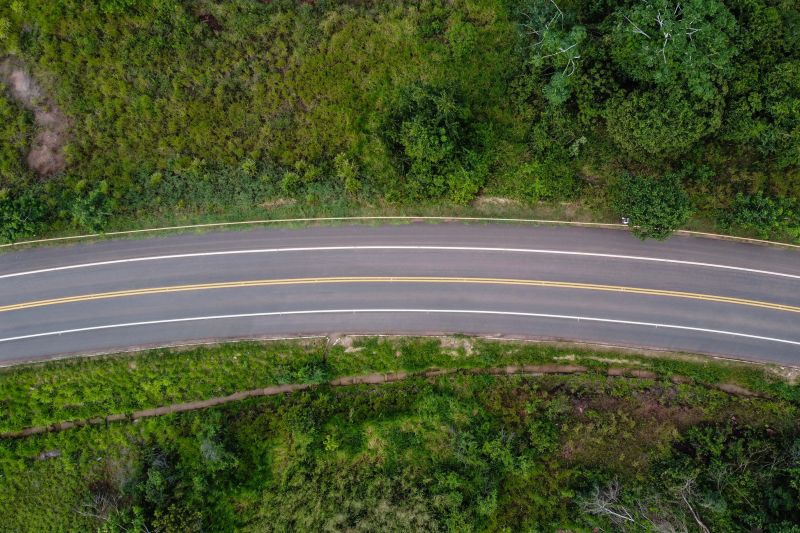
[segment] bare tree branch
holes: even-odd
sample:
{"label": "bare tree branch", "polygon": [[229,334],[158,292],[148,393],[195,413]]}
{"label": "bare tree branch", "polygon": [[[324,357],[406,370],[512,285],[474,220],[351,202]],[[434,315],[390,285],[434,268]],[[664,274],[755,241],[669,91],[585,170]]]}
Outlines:
{"label": "bare tree branch", "polygon": [[696,523],[697,523],[703,533],[710,533],[710,531],[701,520],[699,516],[688,500],[687,495],[691,496],[693,492],[694,478],[687,478],[684,484],[679,488],[678,492],[681,498],[689,510]]}
{"label": "bare tree branch", "polygon": [[645,36],[649,39],[651,39],[651,36],[645,32],[634,23],[625,14],[624,17],[635,29],[633,32],[635,34],[641,34]]}
{"label": "bare tree branch", "polygon": [[622,505],[617,503],[620,489],[618,481],[615,479],[601,491],[597,486],[592,497],[583,501],[581,505],[586,512],[597,515],[608,515],[615,519],[631,523],[636,523],[630,511]]}

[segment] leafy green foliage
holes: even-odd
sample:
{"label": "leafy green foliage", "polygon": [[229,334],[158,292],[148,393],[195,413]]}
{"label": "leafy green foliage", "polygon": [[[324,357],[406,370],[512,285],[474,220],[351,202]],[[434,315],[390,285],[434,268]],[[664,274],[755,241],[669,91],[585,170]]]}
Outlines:
{"label": "leafy green foliage", "polygon": [[[687,501],[711,530],[746,531],[755,528],[780,531],[779,524],[797,522],[800,463],[799,390],[760,367],[651,357],[472,339],[410,339],[360,338],[349,348],[312,343],[238,343],[180,351],[158,350],[133,355],[67,360],[0,371],[0,412],[3,429],[130,411],[281,383],[318,383],[340,375],[447,368],[463,370],[438,379],[411,378],[396,384],[329,388],[324,386],[291,395],[247,400],[208,410],[0,441],[0,524],[14,531],[69,530],[129,531],[274,530],[495,530],[507,527],[538,530],[603,528],[636,531],[653,522],[679,526],[693,522]],[[474,376],[467,369],[561,362],[567,354],[594,371],[582,376]],[[663,378],[655,381],[605,377],[605,369],[613,360],[654,370]],[[737,383],[774,399],[736,398],[707,386],[718,382]],[[634,522],[619,523],[607,510],[630,514]],[[676,373],[693,382],[677,386],[667,378]]]}
{"label": "leafy green foliage", "polygon": [[212,395],[225,395],[241,390],[288,383],[318,383],[329,378],[330,370],[323,358],[324,346],[302,346],[291,343],[277,343],[266,345],[247,343],[233,343],[211,349],[199,349],[186,353],[177,353],[166,350],[154,350],[133,358],[104,358],[93,360],[76,359],[42,366],[33,366],[0,373],[1,390],[0,431],[40,424],[46,425],[65,419],[87,418],[112,413],[124,413],[174,402],[183,402],[206,398]]}
{"label": "leafy green foliage", "polygon": [[[451,185],[458,187],[460,181],[465,181],[458,173],[470,172],[462,167],[472,137],[469,128],[470,112],[452,88],[442,88],[423,85],[412,85],[401,89],[390,106],[391,111],[379,128],[389,148],[389,152],[393,154],[406,178],[401,195],[411,199],[437,198],[446,194]],[[455,174],[454,178],[448,179],[451,174]]]}
{"label": "leafy green foliage", "polygon": [[733,36],[737,30],[736,21],[721,0],[654,0],[645,2],[635,2],[629,7],[618,10],[615,14],[615,21],[612,33],[612,56],[625,74],[635,80],[650,82],[673,91],[685,83],[693,97],[705,101],[718,99],[717,87],[730,71],[732,59],[736,52]]}
{"label": "leafy green foliage", "polygon": [[758,236],[765,238],[783,233],[788,233],[796,236],[800,235],[800,205],[796,199],[776,199],[765,197],[760,191],[753,195],[738,194],[733,204],[722,217],[727,224],[734,225],[756,232]]}
{"label": "leafy green foliage", "polygon": [[707,134],[714,131],[719,125],[720,118],[718,110],[698,108],[679,93],[665,94],[653,91],[631,93],[623,99],[616,99],[609,102],[607,125],[609,132],[618,144],[622,148],[635,159],[644,160],[655,157],[660,158],[672,157],[684,153]]}
{"label": "leafy green foliage", "polygon": [[[792,61],[772,65],[756,79],[758,72],[752,72],[741,81],[741,95],[733,99],[728,123],[730,128],[726,135],[731,139],[742,142],[753,142],[758,151],[775,159],[780,168],[796,168],[800,163],[800,91],[800,62]],[[751,64],[742,68],[754,68]],[[745,87],[744,83],[752,84]]]}
{"label": "leafy green foliage", "polygon": [[[73,223],[76,227],[83,228],[93,231],[102,231],[106,220],[110,214],[110,207],[108,204],[108,184],[103,180],[97,187],[86,194],[77,196],[74,201],[72,208],[72,219]],[[80,185],[85,185],[81,181]]]}
{"label": "leafy green foliage", "polygon": [[629,218],[632,232],[641,239],[651,238],[661,240],[665,239],[676,229],[685,223],[691,212],[690,202],[676,175],[672,174],[660,179],[628,175],[624,175],[617,179],[611,190],[613,207],[620,216]]}
{"label": "leafy green foliage", "polygon": [[523,12],[526,21],[524,28],[531,38],[531,54],[530,63],[533,68],[544,72],[551,73],[549,81],[543,89],[543,94],[550,104],[556,106],[565,103],[571,95],[570,81],[577,68],[587,34],[586,28],[576,23],[571,13],[565,14],[555,2],[534,1],[528,4]]}
{"label": "leafy green foliage", "polygon": [[27,237],[35,235],[45,221],[46,207],[42,199],[40,190],[31,187],[26,191],[15,193],[7,189],[0,189],[0,237],[12,242]]}

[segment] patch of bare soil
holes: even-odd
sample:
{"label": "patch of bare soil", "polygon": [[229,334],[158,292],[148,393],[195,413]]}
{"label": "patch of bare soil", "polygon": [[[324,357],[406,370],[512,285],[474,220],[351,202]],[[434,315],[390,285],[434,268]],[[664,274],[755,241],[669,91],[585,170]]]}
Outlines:
{"label": "patch of bare soil", "polygon": [[328,340],[329,346],[333,346],[338,345],[344,348],[345,353],[352,353],[361,351],[363,348],[353,346],[355,337],[346,335],[341,336],[333,334],[329,336]]}
{"label": "patch of bare soil", "polygon": [[288,206],[294,205],[296,202],[296,200],[292,199],[279,198],[274,200],[267,201],[261,204],[261,207],[268,209],[278,208]]}
{"label": "patch of bare soil", "polygon": [[204,13],[198,16],[200,21],[204,23],[217,35],[223,28],[220,22],[212,14],[208,13]]}
{"label": "patch of bare soil", "polygon": [[515,199],[501,197],[483,196],[478,196],[473,202],[473,206],[478,208],[487,207],[516,207],[521,205],[521,202]]}
{"label": "patch of bare soil", "polygon": [[8,87],[9,94],[23,107],[33,112],[37,130],[36,134],[27,157],[28,167],[41,176],[50,176],[63,170],[67,163],[62,149],[66,142],[69,126],[69,120],[53,101],[46,96],[27,68],[17,58],[7,57],[0,61],[0,81]]}
{"label": "patch of bare soil", "polygon": [[793,385],[798,383],[800,380],[800,368],[796,367],[784,367],[783,366],[779,367],[769,368],[773,373],[784,379]]}
{"label": "patch of bare soil", "polygon": [[452,351],[456,351],[463,349],[464,353],[469,356],[473,354],[473,344],[470,339],[464,338],[444,337],[440,339],[440,345],[444,348]]}
{"label": "patch of bare soil", "polygon": [[754,392],[735,384],[727,383],[721,383],[723,384],[718,384],[714,387],[726,393],[738,396],[751,397],[763,397],[764,395]]}
{"label": "patch of bare soil", "polygon": [[621,358],[608,358],[591,356],[587,356],[586,359],[596,360],[595,361],[608,363],[613,364],[624,364],[634,366],[643,366],[644,363],[637,361]]}

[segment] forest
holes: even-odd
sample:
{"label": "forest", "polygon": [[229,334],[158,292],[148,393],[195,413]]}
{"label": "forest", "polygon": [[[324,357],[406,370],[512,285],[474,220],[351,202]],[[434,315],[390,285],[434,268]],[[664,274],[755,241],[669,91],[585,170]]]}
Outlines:
{"label": "forest", "polygon": [[[12,0],[0,6],[0,141],[0,239],[11,240],[60,232],[120,229],[132,224],[208,216],[227,220],[257,215],[267,219],[275,205],[290,205],[299,213],[437,207],[468,208],[477,198],[502,197],[524,205],[586,205],[599,221],[629,217],[639,237],[665,238],[677,227],[695,227],[791,241],[800,239],[800,5],[794,0],[236,0],[226,2],[167,0]],[[24,73],[37,84],[36,97],[22,102],[14,89]],[[30,149],[54,142],[41,158],[31,163]]]}
{"label": "forest", "polygon": [[[18,438],[0,437],[0,531],[186,532],[191,531],[526,531],[734,532],[797,533],[800,511],[800,390],[766,368],[699,359],[645,357],[630,353],[467,339],[359,339],[328,348],[324,343],[244,343],[62,361],[0,370],[0,423],[2,431],[208,397],[271,384],[306,383],[312,387],[292,394],[239,400],[209,409],[97,424]],[[392,383],[330,386],[333,377],[401,371],[407,375]],[[508,375],[508,365],[531,365],[549,374]]]}

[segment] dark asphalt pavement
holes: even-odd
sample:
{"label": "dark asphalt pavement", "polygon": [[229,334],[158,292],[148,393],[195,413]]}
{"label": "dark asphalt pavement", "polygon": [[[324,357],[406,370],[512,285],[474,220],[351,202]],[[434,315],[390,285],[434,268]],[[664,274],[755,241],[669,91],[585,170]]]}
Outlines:
{"label": "dark asphalt pavement", "polygon": [[[664,243],[637,241],[624,231],[494,224],[413,224],[393,226],[349,226],[296,229],[272,229],[184,235],[138,240],[120,240],[11,252],[0,255],[0,361],[18,361],[76,353],[104,352],[134,347],[214,339],[341,333],[467,333],[577,340],[701,352],[800,366],[800,255],[797,251],[694,237],[675,237]],[[669,295],[576,288],[463,283],[380,282],[316,283],[183,291],[88,300],[87,295],[116,291],[257,280],[341,277],[346,276],[495,278],[629,287],[743,299],[767,304],[755,305]],[[79,301],[3,310],[4,306],[80,295]]]}

